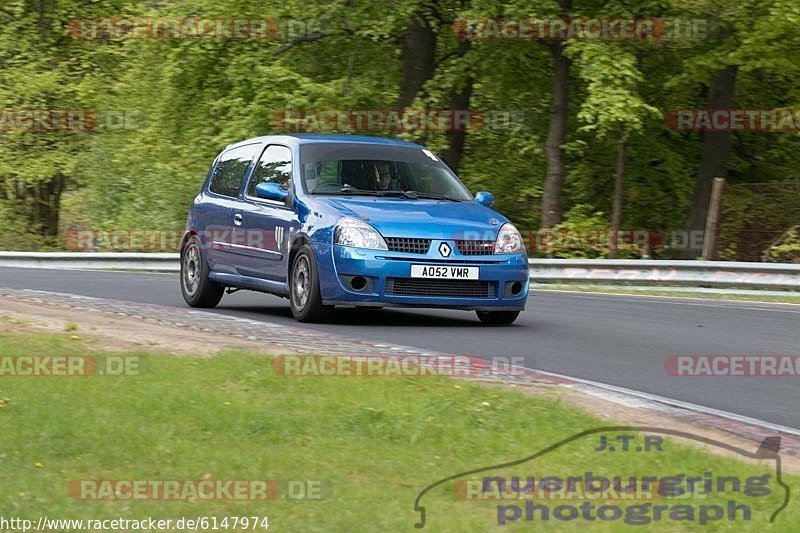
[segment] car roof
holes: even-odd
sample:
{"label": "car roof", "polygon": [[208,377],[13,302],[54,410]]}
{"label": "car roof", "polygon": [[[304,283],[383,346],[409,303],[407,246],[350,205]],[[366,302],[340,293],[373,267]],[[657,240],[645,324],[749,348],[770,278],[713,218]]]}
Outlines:
{"label": "car roof", "polygon": [[423,148],[420,145],[405,141],[381,137],[365,136],[341,134],[285,134],[281,135],[271,135],[256,137],[232,144],[226,147],[226,150],[245,145],[258,143],[260,144],[273,142],[276,143],[297,145],[331,143],[353,143],[400,147],[413,148]]}

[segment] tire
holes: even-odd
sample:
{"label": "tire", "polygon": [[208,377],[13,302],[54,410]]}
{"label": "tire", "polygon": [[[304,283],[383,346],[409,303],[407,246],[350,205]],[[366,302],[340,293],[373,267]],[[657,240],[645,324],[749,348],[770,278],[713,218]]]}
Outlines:
{"label": "tire", "polygon": [[515,321],[520,313],[520,311],[476,311],[477,316],[482,323],[489,325],[510,325]]}
{"label": "tire", "polygon": [[210,280],[208,264],[202,250],[201,241],[195,236],[191,236],[181,251],[181,265],[180,272],[181,292],[185,301],[189,306],[199,308],[213,308],[218,304],[224,293],[224,286]]}
{"label": "tire", "polygon": [[308,244],[304,244],[298,251],[293,260],[289,280],[289,298],[292,315],[300,322],[319,322],[324,321],[330,310],[330,306],[323,306],[320,291],[319,277],[313,250]]}

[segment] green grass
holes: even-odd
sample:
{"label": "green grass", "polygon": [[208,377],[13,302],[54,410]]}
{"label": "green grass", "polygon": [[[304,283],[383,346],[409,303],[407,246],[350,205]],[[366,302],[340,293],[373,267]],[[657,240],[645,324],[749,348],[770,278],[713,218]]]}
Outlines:
{"label": "green grass", "polygon": [[[285,531],[413,531],[418,515],[412,510],[418,491],[436,480],[470,469],[522,458],[580,431],[608,425],[563,402],[558,396],[541,397],[444,378],[291,378],[274,376],[267,357],[229,351],[213,357],[183,357],[138,353],[148,357],[147,375],[116,377],[0,377],[0,398],[8,398],[0,410],[0,516],[67,518],[170,518],[206,516],[269,516],[270,529]],[[324,498],[319,500],[221,501],[80,501],[67,496],[67,483],[77,479],[199,479],[210,476],[215,479],[321,480]],[[687,444],[668,441],[664,453],[597,453],[595,437],[577,441],[535,461],[486,475],[573,475],[584,471],[665,475],[680,472],[702,475],[707,470],[740,476],[760,474],[770,470],[711,453]],[[482,531],[494,529],[496,503],[460,501],[453,496],[452,481],[434,489],[422,499],[428,513],[427,531]],[[59,354],[87,354],[86,349],[68,334],[0,336],[0,355]],[[756,502],[752,523],[717,523],[706,527],[711,530],[763,529],[776,498]],[[636,528],[616,522],[545,522],[543,529],[621,531]],[[800,514],[791,503],[769,530],[794,531],[800,523]],[[661,529],[679,531],[687,528],[679,523],[663,523]],[[511,529],[530,529],[531,523],[520,522]],[[789,486],[800,486],[798,478],[787,478]]]}

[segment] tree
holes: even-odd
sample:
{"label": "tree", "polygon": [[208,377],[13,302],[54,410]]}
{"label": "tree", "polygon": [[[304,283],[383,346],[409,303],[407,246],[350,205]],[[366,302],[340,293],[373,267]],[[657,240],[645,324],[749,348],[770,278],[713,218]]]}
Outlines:
{"label": "tree", "polygon": [[79,11],[88,16],[100,9],[119,9],[118,2],[107,1],[99,2],[85,10],[79,10],[68,2],[47,0],[13,0],[2,5],[0,36],[0,98],[4,103],[4,121],[0,137],[3,147],[0,151],[0,200],[7,201],[20,224],[20,232],[28,231],[51,240],[58,233],[61,211],[61,200],[66,189],[76,180],[80,155],[98,122],[97,113],[85,106],[86,98],[104,84],[111,54],[85,50],[81,43],[69,37],[66,31],[66,21],[77,17]]}
{"label": "tree", "polygon": [[644,80],[640,70],[641,57],[633,47],[617,42],[600,43],[596,42],[573,43],[569,53],[575,58],[578,77],[586,83],[586,94],[577,116],[583,124],[579,131],[595,134],[598,140],[611,139],[616,145],[616,155],[611,222],[611,230],[614,235],[620,229],[622,220],[623,190],[629,136],[641,134],[648,116],[661,117],[660,111],[644,101],[638,93],[638,85]]}
{"label": "tree", "polygon": [[[557,41],[549,44],[553,63],[552,88],[552,99],[550,111],[550,124],[545,146],[548,164],[543,190],[541,228],[549,228],[561,222],[562,216],[561,197],[565,173],[565,166],[563,145],[566,141],[567,123],[569,116],[569,94],[570,60],[564,52],[564,44]],[[566,17],[572,6],[572,0],[557,0],[561,15]]]}

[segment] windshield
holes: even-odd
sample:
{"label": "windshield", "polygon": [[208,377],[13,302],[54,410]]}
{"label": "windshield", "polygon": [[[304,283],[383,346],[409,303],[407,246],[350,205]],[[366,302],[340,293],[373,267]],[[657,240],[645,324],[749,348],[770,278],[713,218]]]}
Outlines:
{"label": "windshield", "polygon": [[338,150],[329,146],[319,149],[309,149],[303,158],[302,171],[303,186],[308,193],[318,195],[362,195],[401,196],[412,199],[441,199],[461,201],[473,200],[470,193],[447,166],[428,150],[377,146],[365,146],[357,147],[342,144]]}

